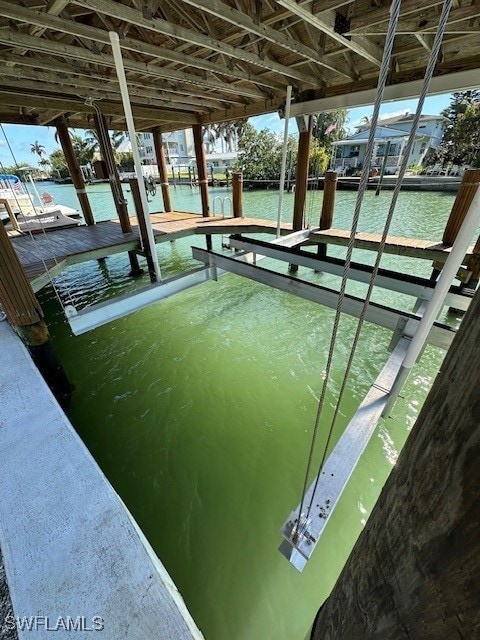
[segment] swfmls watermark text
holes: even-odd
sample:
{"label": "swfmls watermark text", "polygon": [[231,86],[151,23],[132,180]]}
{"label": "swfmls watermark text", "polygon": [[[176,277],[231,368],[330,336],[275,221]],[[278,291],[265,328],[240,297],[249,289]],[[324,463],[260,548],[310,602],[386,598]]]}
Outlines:
{"label": "swfmls watermark text", "polygon": [[79,615],[75,616],[51,616],[43,615],[21,616],[16,617],[12,615],[8,615],[5,619],[5,627],[10,630],[25,631],[49,631],[53,632],[58,631],[88,631],[92,632],[104,630],[105,626],[103,617],[99,615],[88,617]]}

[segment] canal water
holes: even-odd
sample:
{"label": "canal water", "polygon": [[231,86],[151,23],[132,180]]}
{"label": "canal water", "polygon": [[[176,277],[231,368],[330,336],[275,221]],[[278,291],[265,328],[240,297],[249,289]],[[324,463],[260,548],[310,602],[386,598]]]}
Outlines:
{"label": "canal water", "polygon": [[[191,613],[208,640],[303,640],[321,603],[329,593],[414,422],[444,354],[429,346],[412,374],[392,417],[380,424],[306,570],[299,575],[278,552],[280,525],[299,499],[332,326],[333,311],[233,275],[227,275],[76,338],[71,335],[51,286],[41,294],[57,348],[75,388],[69,415],[77,431],[142,528],[182,594]],[[146,283],[145,279],[133,284],[128,277],[128,257],[121,255],[69,268],[56,282],[61,298],[80,307]],[[454,199],[452,194],[407,192],[400,197],[392,234],[439,239]],[[339,436],[387,357],[391,332],[366,324],[333,443]],[[164,275],[173,275],[194,265],[189,245],[205,246],[203,237],[162,244],[158,250]],[[344,317],[326,406],[331,415],[357,321]],[[380,231],[392,193],[366,193],[360,229]],[[245,192],[245,215],[275,219],[278,195],[273,191]],[[108,185],[100,184],[87,187],[97,220],[112,218],[114,210]],[[171,191],[175,210],[200,211],[199,191],[179,186]],[[356,194],[338,192],[334,226],[349,228]],[[386,256],[382,266],[429,276],[431,264]],[[394,307],[412,309],[413,299],[384,291],[375,298]],[[47,186],[59,203],[77,206],[71,186]],[[315,191],[307,197],[307,219],[317,223],[323,194]],[[300,268],[299,276],[329,286],[338,286],[338,278]],[[355,259],[372,261],[372,254],[356,251]],[[294,196],[286,194],[285,211],[291,213]],[[349,291],[361,294],[366,290],[362,285],[350,285]],[[324,443],[324,429],[315,458],[318,462]],[[215,189],[211,195],[227,196],[227,189]],[[150,210],[161,210],[159,194]],[[340,247],[330,253],[343,255]]]}

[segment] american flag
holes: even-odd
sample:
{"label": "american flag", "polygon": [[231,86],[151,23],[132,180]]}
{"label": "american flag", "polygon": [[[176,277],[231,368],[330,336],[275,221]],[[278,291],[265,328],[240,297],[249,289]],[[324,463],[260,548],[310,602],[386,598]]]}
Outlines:
{"label": "american flag", "polygon": [[326,136],[327,135],[331,133],[336,129],[336,124],[333,123],[329,125],[325,131]]}
{"label": "american flag", "polygon": [[20,193],[21,189],[21,183],[18,177],[14,176],[13,175],[11,179],[12,187],[13,191],[18,194]]}

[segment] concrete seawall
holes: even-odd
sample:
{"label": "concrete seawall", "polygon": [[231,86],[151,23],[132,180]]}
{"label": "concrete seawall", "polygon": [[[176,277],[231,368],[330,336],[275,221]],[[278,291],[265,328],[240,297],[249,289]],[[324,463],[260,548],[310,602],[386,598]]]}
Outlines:
{"label": "concrete seawall", "polygon": [[198,630],[173,582],[123,503],[81,441],[41,377],[25,348],[6,322],[0,322],[0,392],[2,401],[0,415],[0,542],[15,618],[20,618],[19,638],[51,638],[54,629],[56,638],[79,637],[95,637],[94,630],[104,639],[115,640],[122,639],[200,640],[204,637]]}

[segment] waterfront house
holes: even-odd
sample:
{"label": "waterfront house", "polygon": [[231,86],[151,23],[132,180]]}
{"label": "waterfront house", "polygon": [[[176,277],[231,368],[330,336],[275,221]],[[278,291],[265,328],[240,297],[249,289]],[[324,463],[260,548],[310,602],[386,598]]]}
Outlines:
{"label": "waterfront house", "polygon": [[[413,122],[414,114],[407,113],[379,120],[375,132],[375,141],[372,162],[372,166],[381,167],[385,154],[387,154],[387,159],[385,174],[396,174],[403,158],[405,147]],[[331,168],[342,174],[361,168],[364,160],[370,130],[369,123],[358,127],[356,132],[344,139],[333,143],[333,152],[331,164]],[[408,160],[408,166],[421,165],[429,149],[439,145],[443,134],[446,118],[440,115],[422,115],[419,124],[415,141]]]}

